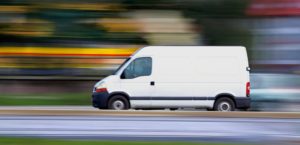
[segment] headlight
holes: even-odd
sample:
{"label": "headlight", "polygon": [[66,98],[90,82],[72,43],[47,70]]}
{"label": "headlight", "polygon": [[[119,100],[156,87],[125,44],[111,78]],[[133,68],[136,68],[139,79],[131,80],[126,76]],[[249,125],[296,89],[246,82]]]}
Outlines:
{"label": "headlight", "polygon": [[105,87],[107,87],[105,83],[106,82],[100,82],[96,84],[94,88],[94,92],[107,92],[107,88]]}

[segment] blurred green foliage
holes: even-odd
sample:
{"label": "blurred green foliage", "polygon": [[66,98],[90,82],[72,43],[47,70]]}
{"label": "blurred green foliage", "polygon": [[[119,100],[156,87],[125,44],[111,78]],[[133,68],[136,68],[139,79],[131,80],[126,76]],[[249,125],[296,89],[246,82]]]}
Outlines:
{"label": "blurred green foliage", "polygon": [[[247,35],[242,39],[251,39],[248,35],[247,31],[231,31],[240,23],[232,23],[231,26],[223,25],[220,19],[246,18],[245,11],[250,0],[162,0],[149,0],[145,1],[137,0],[119,0],[107,1],[87,0],[83,1],[77,0],[72,1],[64,0],[59,0],[51,1],[45,0],[41,1],[31,0],[9,0],[4,2],[0,2],[0,6],[21,6],[21,8],[11,7],[6,8],[10,12],[2,11],[0,16],[8,20],[4,23],[0,23],[0,44],[15,44],[19,45],[25,43],[35,44],[48,43],[55,41],[56,45],[60,45],[66,41],[72,41],[67,43],[82,41],[85,43],[113,43],[118,44],[122,43],[151,45],[144,37],[143,32],[111,32],[98,22],[106,18],[126,18],[127,12],[133,12],[137,10],[171,10],[183,12],[185,18],[192,19],[196,21],[195,25],[201,28],[200,34],[204,33],[204,37],[210,41],[203,45],[220,45],[224,44],[234,45],[233,41],[227,39],[227,35],[230,35],[230,38],[235,37],[240,44],[244,45],[243,41],[250,41],[246,40],[239,41],[239,35]],[[209,18],[212,23],[219,23],[218,27],[209,28],[205,21]],[[218,38],[210,36],[216,33],[221,34],[226,34],[218,36]],[[224,32],[217,28],[221,26],[225,30],[231,33]],[[24,21],[19,25],[14,24],[16,21]],[[33,22],[37,22],[36,26],[32,26]],[[31,24],[31,27],[26,26]],[[6,13],[13,13],[8,15]]]}

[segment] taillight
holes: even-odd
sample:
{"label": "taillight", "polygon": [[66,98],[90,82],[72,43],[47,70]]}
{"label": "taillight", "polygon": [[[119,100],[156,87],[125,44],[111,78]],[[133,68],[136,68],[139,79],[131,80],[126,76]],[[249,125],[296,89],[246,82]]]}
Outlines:
{"label": "taillight", "polygon": [[249,97],[250,97],[250,82],[247,82],[246,85],[246,96]]}

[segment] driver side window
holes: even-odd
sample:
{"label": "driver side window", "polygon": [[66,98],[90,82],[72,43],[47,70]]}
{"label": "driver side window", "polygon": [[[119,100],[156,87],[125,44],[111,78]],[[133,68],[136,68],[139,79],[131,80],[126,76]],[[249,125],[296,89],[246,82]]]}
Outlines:
{"label": "driver side window", "polygon": [[131,79],[136,78],[142,76],[147,76],[151,75],[152,69],[152,61],[151,57],[140,57],[142,58],[137,58],[129,64],[123,72],[121,76],[122,79]]}

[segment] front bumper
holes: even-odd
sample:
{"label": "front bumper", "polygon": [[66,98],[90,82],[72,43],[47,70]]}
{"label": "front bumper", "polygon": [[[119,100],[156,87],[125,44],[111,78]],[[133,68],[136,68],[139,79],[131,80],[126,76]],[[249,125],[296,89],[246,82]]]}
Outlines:
{"label": "front bumper", "polygon": [[236,97],[235,100],[236,104],[236,108],[241,109],[246,109],[250,108],[251,104],[250,106],[251,102],[251,98],[249,97]]}
{"label": "front bumper", "polygon": [[94,92],[92,95],[92,101],[93,107],[102,109],[106,109],[108,106],[107,107],[107,102],[109,97],[109,93],[107,92],[101,92],[97,93],[99,92]]}

